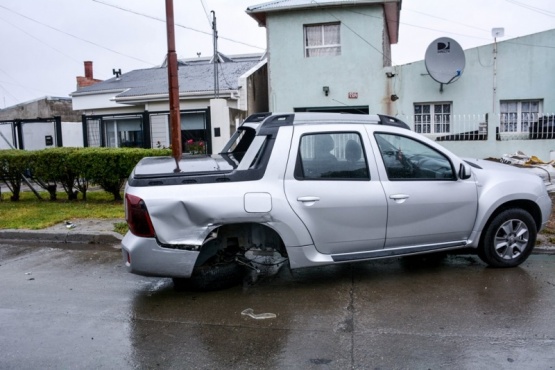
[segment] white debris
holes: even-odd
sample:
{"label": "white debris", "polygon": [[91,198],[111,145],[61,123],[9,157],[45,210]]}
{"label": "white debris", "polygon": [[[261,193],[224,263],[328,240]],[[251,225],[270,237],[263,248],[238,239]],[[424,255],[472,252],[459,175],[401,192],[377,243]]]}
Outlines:
{"label": "white debris", "polygon": [[515,154],[506,154],[499,160],[503,163],[517,166],[519,167],[528,169],[542,178],[549,192],[555,192],[555,168],[553,167],[554,161],[545,162],[535,156],[529,156],[518,150]]}
{"label": "white debris", "polygon": [[241,312],[241,315],[248,316],[254,319],[260,320],[261,319],[269,319],[278,317],[273,313],[268,313],[254,314],[254,313],[253,309],[249,308],[247,308]]}

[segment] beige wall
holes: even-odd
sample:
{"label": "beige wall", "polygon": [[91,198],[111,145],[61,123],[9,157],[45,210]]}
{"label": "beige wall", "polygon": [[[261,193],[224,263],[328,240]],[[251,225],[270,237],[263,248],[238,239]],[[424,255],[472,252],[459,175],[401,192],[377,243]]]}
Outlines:
{"label": "beige wall", "polygon": [[0,120],[31,119],[35,119],[39,117],[44,118],[51,118],[55,116],[60,116],[62,121],[67,122],[81,122],[81,111],[73,111],[72,107],[72,103],[70,99],[64,99],[58,98],[46,97],[44,98],[29,102],[20,104],[0,110]]}

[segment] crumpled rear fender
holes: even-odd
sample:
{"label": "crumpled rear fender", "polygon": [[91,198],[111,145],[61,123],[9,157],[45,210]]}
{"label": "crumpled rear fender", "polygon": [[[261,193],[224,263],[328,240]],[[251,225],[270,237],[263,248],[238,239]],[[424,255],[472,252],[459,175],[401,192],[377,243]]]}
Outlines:
{"label": "crumpled rear fender", "polygon": [[[263,224],[275,230],[280,236],[286,246],[293,247],[312,244],[312,240],[304,225],[288,204],[279,181],[271,181],[272,186],[264,186],[264,192],[260,192],[261,184],[256,182],[250,182],[169,186],[137,187],[127,187],[126,191],[143,199],[149,213],[159,244],[166,245],[201,246],[212,231],[223,225],[242,223],[254,223]],[[253,205],[246,200],[248,196],[254,194],[255,204]],[[265,194],[266,201],[259,201],[259,194]],[[249,209],[249,205],[256,209]]]}
{"label": "crumpled rear fender", "polygon": [[226,211],[228,209],[242,209],[242,199],[215,199],[211,197],[186,201],[179,201],[168,199],[152,199],[145,201],[159,242],[165,244],[200,246],[209,234],[215,229],[224,224],[253,222],[262,223],[270,221],[270,216],[266,214],[254,214]]}

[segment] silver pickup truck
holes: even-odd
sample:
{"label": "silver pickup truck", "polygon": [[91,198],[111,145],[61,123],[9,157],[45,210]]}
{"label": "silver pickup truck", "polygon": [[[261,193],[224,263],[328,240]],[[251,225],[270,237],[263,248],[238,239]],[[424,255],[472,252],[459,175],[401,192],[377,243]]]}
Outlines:
{"label": "silver pickup truck", "polygon": [[538,231],[546,224],[550,215],[551,201],[541,177],[507,165],[479,159],[461,159],[433,141],[411,131],[405,123],[389,116],[318,113],[268,114],[251,115],[238,129],[219,155],[183,155],[176,174],[176,160],[166,157],[145,158],[139,162],[128,180],[125,191],[126,217],[130,230],[122,241],[122,255],[128,270],[135,274],[173,278],[176,285],[204,289],[222,288],[237,283],[248,269],[259,271],[261,267],[288,264],[291,269],[454,250],[465,248],[474,249],[486,264],[496,267],[514,267],[525,261],[533,249]]}

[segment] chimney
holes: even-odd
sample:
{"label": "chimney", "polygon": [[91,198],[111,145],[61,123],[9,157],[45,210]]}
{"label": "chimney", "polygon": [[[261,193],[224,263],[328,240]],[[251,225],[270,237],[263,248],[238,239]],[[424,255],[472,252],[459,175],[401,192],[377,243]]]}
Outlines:
{"label": "chimney", "polygon": [[77,89],[84,87],[90,86],[102,81],[103,80],[98,80],[93,78],[93,62],[91,61],[84,61],[85,76],[78,76],[76,77],[77,81]]}
{"label": "chimney", "polygon": [[93,62],[91,61],[86,61],[84,62],[85,74],[85,78],[93,80]]}

